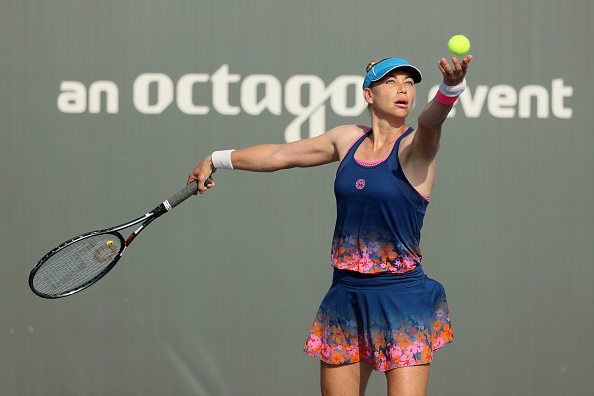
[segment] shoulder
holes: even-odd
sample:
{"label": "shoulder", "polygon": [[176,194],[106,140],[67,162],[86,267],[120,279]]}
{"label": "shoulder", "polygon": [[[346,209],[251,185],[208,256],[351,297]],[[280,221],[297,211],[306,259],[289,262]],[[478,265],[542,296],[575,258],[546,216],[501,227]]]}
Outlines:
{"label": "shoulder", "polygon": [[337,150],[341,159],[344,156],[352,144],[360,137],[370,129],[370,127],[359,125],[352,124],[350,125],[342,125],[334,128],[325,133],[328,135],[328,136],[333,142]]}
{"label": "shoulder", "polygon": [[326,133],[334,135],[339,139],[343,139],[354,135],[359,136],[368,131],[370,127],[354,124],[350,124],[348,125],[344,125],[338,126],[332,129]]}

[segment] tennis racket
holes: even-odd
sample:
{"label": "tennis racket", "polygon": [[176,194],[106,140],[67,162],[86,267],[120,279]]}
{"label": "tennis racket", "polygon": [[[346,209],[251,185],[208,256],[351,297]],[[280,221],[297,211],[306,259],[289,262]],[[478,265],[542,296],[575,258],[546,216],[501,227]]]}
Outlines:
{"label": "tennis racket", "polygon": [[[100,280],[115,266],[122,256],[126,249],[142,230],[157,218],[171,210],[197,192],[197,181],[194,181],[149,212],[136,219],[114,227],[91,232],[77,236],[57,246],[43,257],[32,270],[29,277],[29,285],[32,291],[37,295],[44,298],[53,299],[68,296],[83,290]],[[141,224],[126,240],[118,231],[131,227],[140,223]],[[212,183],[209,178],[205,184]]]}

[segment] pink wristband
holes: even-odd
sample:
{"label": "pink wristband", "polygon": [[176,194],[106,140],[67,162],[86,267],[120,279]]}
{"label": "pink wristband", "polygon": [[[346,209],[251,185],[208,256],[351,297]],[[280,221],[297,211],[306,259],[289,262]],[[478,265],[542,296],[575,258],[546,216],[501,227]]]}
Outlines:
{"label": "pink wristband", "polygon": [[438,90],[436,94],[436,99],[441,103],[445,105],[451,105],[455,103],[458,97],[459,96],[455,96],[451,97],[445,95]]}

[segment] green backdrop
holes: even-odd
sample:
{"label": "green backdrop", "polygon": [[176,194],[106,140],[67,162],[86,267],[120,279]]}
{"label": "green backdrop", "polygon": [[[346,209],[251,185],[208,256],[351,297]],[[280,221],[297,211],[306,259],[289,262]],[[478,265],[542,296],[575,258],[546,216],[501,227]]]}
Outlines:
{"label": "green backdrop", "polygon": [[[446,286],[456,341],[438,352],[431,367],[430,395],[587,395],[594,388],[591,334],[593,324],[593,145],[589,93],[594,87],[590,74],[593,2],[584,0],[469,1],[435,2],[324,0],[185,1],[127,0],[0,0],[1,236],[0,388],[2,395],[318,395],[318,362],[301,351],[318,306],[332,279],[329,258],[335,210],[332,186],[336,165],[263,174],[218,171],[216,189],[187,202],[146,230],[106,279],[78,295],[54,301],[39,299],[27,287],[28,272],[49,249],[74,235],[118,224],[140,215],[183,186],[192,168],[211,151],[305,138],[344,123],[368,123],[361,106],[359,82],[369,61],[401,56],[420,68],[424,75],[411,125],[439,82],[438,59],[447,55],[447,39],[460,32],[471,39],[473,59],[467,89],[445,126],[437,178],[425,222],[422,244],[425,272]],[[384,375],[375,373],[367,394],[384,394]]]}

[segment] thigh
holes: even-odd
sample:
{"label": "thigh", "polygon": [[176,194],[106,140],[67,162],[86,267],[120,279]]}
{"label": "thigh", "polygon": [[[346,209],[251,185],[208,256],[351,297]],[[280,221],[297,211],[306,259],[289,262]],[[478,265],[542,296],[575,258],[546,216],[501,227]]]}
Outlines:
{"label": "thigh", "polygon": [[322,396],[360,396],[364,395],[367,384],[372,372],[371,366],[366,362],[362,362],[340,365],[331,365],[321,361],[321,371],[320,376]]}
{"label": "thigh", "polygon": [[387,383],[388,387],[388,395],[425,396],[427,391],[430,367],[429,363],[424,365],[420,365],[407,367],[397,368],[386,372]]}

